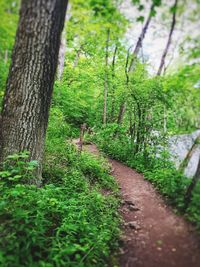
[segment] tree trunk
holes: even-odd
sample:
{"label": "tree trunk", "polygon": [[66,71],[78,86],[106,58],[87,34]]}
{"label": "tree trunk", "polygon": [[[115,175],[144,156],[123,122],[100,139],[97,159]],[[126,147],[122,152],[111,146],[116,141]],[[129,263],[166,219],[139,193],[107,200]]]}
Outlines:
{"label": "tree trunk", "polygon": [[138,103],[137,117],[138,115],[138,123],[137,130],[136,139],[134,153],[137,154],[139,152],[141,143],[141,137],[142,125],[141,121],[142,117],[141,107],[140,109],[139,105]]}
{"label": "tree trunk", "polygon": [[4,63],[7,63],[8,61],[8,50],[6,48],[4,56]]}
{"label": "tree trunk", "polygon": [[[122,103],[120,105],[118,116],[117,122],[119,126],[122,123],[125,111],[126,111],[126,101],[124,97],[122,100]],[[132,47],[133,46],[129,47],[128,52],[127,50],[126,62],[125,67],[126,83],[126,87],[128,91],[129,88],[129,72],[128,68],[130,53],[130,51]]]}
{"label": "tree trunk", "polygon": [[120,125],[122,124],[123,119],[126,108],[126,104],[124,100],[123,102],[120,106],[120,108],[118,116],[117,124]]}
{"label": "tree trunk", "polygon": [[67,5],[68,0],[31,0],[22,0],[21,6],[20,17],[15,43],[12,56],[12,61],[8,78],[5,95],[3,102],[2,115],[0,127],[0,163],[10,154],[26,150],[30,152],[30,160],[37,160],[39,164],[37,172],[37,180],[34,182],[39,185],[41,180],[43,149],[49,114],[49,110],[51,99],[55,74],[57,65],[61,34],[64,24]]}
{"label": "tree trunk", "polygon": [[115,67],[116,57],[118,49],[118,47],[116,44],[115,48],[112,61],[112,85],[111,100],[111,107],[110,122],[114,122],[115,106],[115,86],[114,82],[115,76]]}
{"label": "tree trunk", "polygon": [[165,64],[165,60],[171,44],[172,38],[173,33],[175,28],[176,22],[176,16],[177,10],[178,0],[175,0],[175,2],[173,6],[173,12],[172,21],[169,34],[167,43],[162,56],[161,59],[160,65],[158,70],[157,75],[160,76],[162,72],[163,68]]}
{"label": "tree trunk", "polygon": [[70,8],[70,4],[68,4],[68,12],[66,13],[65,20],[65,24],[64,29],[62,33],[61,42],[59,52],[58,60],[57,75],[58,80],[61,80],[63,74],[64,68],[65,59],[66,49],[67,48],[66,45],[67,42],[66,37],[66,25],[69,20],[71,16],[70,12],[69,14]]}
{"label": "tree trunk", "polygon": [[179,171],[184,172],[185,168],[187,167],[189,162],[198,146],[199,146],[200,142],[200,135],[198,135],[189,151],[188,152],[186,156],[182,162],[179,167]]}
{"label": "tree trunk", "polygon": [[104,100],[103,117],[103,124],[104,126],[107,122],[107,105],[108,89],[108,56],[109,58],[108,52],[110,37],[110,29],[108,29],[107,35],[106,46],[105,63],[105,70],[104,87]]}
{"label": "tree trunk", "polygon": [[82,49],[81,51],[82,47],[80,46],[81,47],[77,50],[76,55],[74,61],[73,68],[76,68],[78,66],[79,60],[81,53]]}
{"label": "tree trunk", "polygon": [[192,197],[192,193],[197,183],[200,178],[200,158],[199,161],[198,165],[197,170],[189,186],[185,195],[185,202],[184,200],[185,204],[184,209],[186,210],[188,207],[191,201]]}
{"label": "tree trunk", "polygon": [[[129,83],[129,73],[133,71],[135,61],[140,50],[142,46],[142,44],[149,26],[152,18],[152,11],[154,10],[155,4],[151,5],[151,6],[147,20],[142,30],[138,39],[135,47],[133,53],[132,58],[131,58],[129,66],[128,67],[129,59],[130,47],[128,50],[126,64],[125,68],[126,78],[127,82],[126,80],[127,87]],[[122,122],[124,114],[125,113],[119,114],[123,111],[125,112],[126,100],[123,101],[120,107],[118,118],[118,122],[120,117],[121,117],[120,121]]]}
{"label": "tree trunk", "polygon": [[142,46],[143,41],[144,39],[149,26],[152,18],[152,10],[154,9],[155,5],[153,4],[150,9],[148,17],[144,26],[145,27],[143,27],[137,42],[134,50],[133,53],[129,67],[128,72],[134,71],[133,70],[135,60],[136,59],[139,52]]}
{"label": "tree trunk", "polygon": [[165,135],[167,132],[167,111],[166,106],[164,103],[163,112],[163,131]]}

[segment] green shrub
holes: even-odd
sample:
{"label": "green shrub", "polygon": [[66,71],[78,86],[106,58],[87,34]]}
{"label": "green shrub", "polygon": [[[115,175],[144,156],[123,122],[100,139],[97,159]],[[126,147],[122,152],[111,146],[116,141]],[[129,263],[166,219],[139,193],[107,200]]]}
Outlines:
{"label": "green shrub", "polygon": [[94,184],[98,183],[100,185],[104,188],[109,189],[116,191],[117,190],[117,186],[115,182],[113,177],[109,175],[108,174],[110,167],[106,161],[102,158],[98,158],[98,162],[97,159],[95,157],[90,154],[86,153],[82,153],[80,159],[80,169],[84,175],[84,176],[88,178],[90,183]]}
{"label": "green shrub", "polygon": [[154,184],[157,189],[164,195],[171,204],[176,205],[181,210],[184,206],[184,195],[186,191],[186,189],[189,183],[189,180],[180,173],[174,168],[159,168],[149,171],[145,172],[145,177]]}
{"label": "green shrub", "polygon": [[[54,178],[54,184],[47,180],[47,184],[40,188],[26,183],[28,178],[32,178],[29,172],[29,177],[24,175],[34,164],[30,162],[23,162],[26,154],[10,156],[9,160],[14,159],[16,164],[11,166],[5,164],[3,170],[0,174],[0,189],[1,193],[0,208],[0,218],[1,222],[0,229],[1,234],[0,245],[0,265],[5,267],[10,266],[96,266],[105,266],[111,250],[115,248],[117,244],[117,239],[119,232],[119,219],[117,211],[118,205],[118,200],[113,196],[105,196],[100,193],[99,188],[101,184],[107,185],[106,179],[109,177],[108,189],[110,189],[111,179],[106,172],[96,160],[84,154],[72,164],[60,172],[60,176],[57,184]],[[90,180],[92,183],[96,182],[97,187],[91,187]],[[80,165],[75,165],[80,160]],[[93,175],[93,170],[97,170]]]}
{"label": "green shrub", "polygon": [[0,177],[2,180],[2,184],[7,184],[14,185],[18,183],[18,182],[23,183],[31,183],[31,180],[34,178],[33,173],[34,169],[39,165],[36,161],[26,161],[29,157],[29,153],[27,152],[21,152],[21,153],[8,156],[3,165],[3,171],[0,171]]}
{"label": "green shrub", "polygon": [[117,242],[119,234],[119,216],[117,211],[119,202],[115,194],[104,195],[101,191],[108,190],[112,190],[117,191],[117,186],[114,178],[109,175],[109,167],[103,159],[98,159],[84,152],[80,156],[75,147],[66,140],[72,131],[69,126],[65,124],[62,112],[58,109],[54,108],[51,113],[50,123],[48,128],[46,148],[43,170],[43,186],[39,188],[31,184],[33,170],[36,166],[36,162],[27,162],[28,154],[22,153],[10,156],[7,159],[0,174],[0,192],[1,196],[0,201],[0,230],[1,234],[0,243],[0,266],[8,267],[35,266],[47,267],[60,266],[70,267],[75,266],[85,267],[96,266],[102,267],[107,266],[111,252],[117,248]]}

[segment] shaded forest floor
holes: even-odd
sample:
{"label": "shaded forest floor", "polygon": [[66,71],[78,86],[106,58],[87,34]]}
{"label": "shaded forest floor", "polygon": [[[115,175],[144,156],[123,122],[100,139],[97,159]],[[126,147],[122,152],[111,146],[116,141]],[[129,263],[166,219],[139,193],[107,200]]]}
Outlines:
{"label": "shaded forest floor", "polygon": [[[148,181],[144,180],[143,176],[132,169],[115,160],[109,160],[113,169],[112,175],[116,178],[120,188],[122,200],[122,204],[120,210],[121,215],[123,219],[123,234],[121,238],[121,242],[119,261],[121,267],[174,267],[172,266],[181,267],[200,267],[200,239],[192,226],[180,216],[175,214],[170,207],[168,207],[160,195]],[[95,145],[88,145],[83,148],[94,154],[98,154],[98,150]]]}

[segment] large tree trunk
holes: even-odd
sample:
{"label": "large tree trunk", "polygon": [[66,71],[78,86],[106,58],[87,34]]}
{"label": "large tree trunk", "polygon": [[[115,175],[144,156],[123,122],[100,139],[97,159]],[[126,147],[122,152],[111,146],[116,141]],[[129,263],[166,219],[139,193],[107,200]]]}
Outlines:
{"label": "large tree trunk", "polygon": [[12,56],[12,61],[8,78],[3,105],[0,128],[0,162],[4,161],[7,155],[25,150],[30,152],[30,160],[38,160],[39,166],[37,173],[37,179],[36,183],[39,184],[41,177],[41,166],[45,136],[48,122],[49,111],[55,74],[57,65],[61,34],[64,24],[67,5],[68,0],[22,0],[19,25],[16,36],[15,44]]}
{"label": "large tree trunk", "polygon": [[169,50],[172,40],[173,33],[175,28],[176,22],[176,16],[177,10],[178,0],[175,0],[175,2],[173,6],[173,12],[172,21],[169,34],[166,46],[162,55],[160,64],[157,74],[158,76],[161,75],[163,68],[165,64],[165,60]]}

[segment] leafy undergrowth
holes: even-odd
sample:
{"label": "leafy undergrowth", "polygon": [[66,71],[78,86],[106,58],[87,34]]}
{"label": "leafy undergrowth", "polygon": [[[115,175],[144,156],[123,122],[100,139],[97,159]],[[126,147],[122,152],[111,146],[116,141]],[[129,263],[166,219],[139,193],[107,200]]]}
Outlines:
{"label": "leafy undergrowth", "polygon": [[[132,152],[133,150],[128,139],[124,135],[117,138],[113,138],[113,134],[105,134],[105,129],[96,134],[94,139],[99,147],[101,149],[108,155],[112,158],[116,159],[122,162],[128,166],[135,169],[139,172],[144,174],[145,179],[149,180],[162,194],[166,198],[167,202],[173,206],[179,211],[183,212],[184,202],[184,196],[187,188],[191,180],[186,177],[181,173],[175,169],[174,165],[169,160],[167,153],[163,152],[158,158],[155,153],[149,149],[149,153],[146,157],[143,152],[136,155]],[[192,222],[196,225],[198,230],[200,230],[200,181],[194,190],[192,199],[190,204],[185,213],[185,216]]]}
{"label": "leafy undergrowth", "polygon": [[[103,159],[98,162],[94,157],[85,153],[78,155],[74,146],[66,142],[63,133],[66,133],[68,128],[63,122],[62,113],[54,110],[51,118],[47,141],[44,171],[44,183],[42,187],[38,188],[30,183],[33,178],[31,174],[36,162],[26,163],[27,154],[14,155],[8,159],[4,166],[4,170],[0,174],[1,178],[0,183],[1,199],[0,204],[0,231],[1,235],[0,242],[0,266],[8,267],[35,266],[49,267],[52,266],[83,266],[87,267],[92,266],[107,266],[109,259],[109,255],[114,253],[117,246],[117,242],[119,234],[119,224],[120,220],[117,212],[119,201],[117,197],[117,186],[113,177],[108,175],[109,167],[103,167],[104,163]],[[101,194],[102,189],[112,191],[108,196]],[[53,131],[57,126],[55,136]]]}

